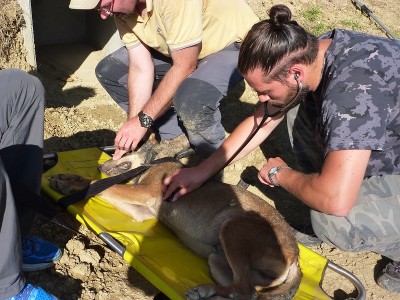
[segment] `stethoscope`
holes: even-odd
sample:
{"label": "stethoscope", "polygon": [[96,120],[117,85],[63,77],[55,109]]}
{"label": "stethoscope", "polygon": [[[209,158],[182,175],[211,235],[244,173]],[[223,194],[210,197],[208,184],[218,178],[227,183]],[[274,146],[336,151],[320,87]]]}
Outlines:
{"label": "stethoscope", "polygon": [[232,161],[244,148],[257,133],[259,130],[264,124],[268,118],[276,117],[277,116],[281,114],[286,112],[298,104],[296,100],[297,100],[297,96],[299,95],[303,88],[302,83],[299,79],[299,74],[295,72],[294,77],[295,81],[296,79],[297,87],[297,91],[295,95],[289,103],[277,111],[271,114],[268,111],[268,102],[263,102],[264,108],[264,115],[260,123],[257,127],[252,133],[226,162],[223,167],[220,168],[215,174],[219,173],[232,162]]}

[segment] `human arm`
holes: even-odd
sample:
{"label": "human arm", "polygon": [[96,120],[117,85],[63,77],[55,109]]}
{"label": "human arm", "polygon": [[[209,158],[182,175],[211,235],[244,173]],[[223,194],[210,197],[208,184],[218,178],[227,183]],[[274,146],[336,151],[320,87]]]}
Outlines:
{"label": "human arm", "polygon": [[119,159],[127,152],[136,148],[141,139],[145,136],[147,129],[141,126],[138,116],[138,112],[142,110],[154,120],[163,114],[171,105],[173,97],[181,83],[196,69],[197,63],[197,58],[202,44],[198,44],[193,46],[171,52],[171,56],[173,64],[162,80],[153,94],[151,94],[154,78],[154,67],[149,50],[143,45],[134,48],[129,51],[129,72],[128,79],[129,101],[129,114],[128,119],[119,130],[115,139],[116,152],[112,158]]}
{"label": "human arm", "polygon": [[[277,183],[290,193],[312,209],[328,214],[338,216],[346,216],[357,200],[360,189],[364,178],[371,152],[370,150],[338,150],[329,152],[326,157],[320,173],[306,174],[290,169],[283,169],[279,171],[273,179]],[[259,173],[259,177],[262,182],[269,185],[273,185],[268,178],[268,173],[271,168],[278,166],[287,165],[280,157],[276,158],[269,158]]]}
{"label": "human arm", "polygon": [[[230,159],[246,140],[256,129],[260,123],[264,115],[264,106],[260,106],[253,116],[247,118],[238,125],[232,133],[220,147],[198,166],[193,168],[186,168],[176,171],[172,176],[168,177],[164,180],[164,198],[167,199],[176,191],[173,197],[174,200],[196,189],[223,168],[228,160]],[[281,121],[285,117],[281,115],[274,118],[268,118],[258,132],[248,143],[238,155],[233,159],[231,163],[241,159],[262,143]]]}

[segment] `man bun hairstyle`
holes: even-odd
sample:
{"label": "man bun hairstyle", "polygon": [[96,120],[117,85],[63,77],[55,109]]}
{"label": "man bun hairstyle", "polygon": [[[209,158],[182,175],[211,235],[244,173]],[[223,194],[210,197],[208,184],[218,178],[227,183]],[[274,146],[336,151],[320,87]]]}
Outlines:
{"label": "man bun hairstyle", "polygon": [[247,34],[240,48],[238,64],[238,69],[243,75],[257,68],[261,68],[264,72],[265,80],[272,80],[285,78],[288,73],[290,66],[297,63],[311,64],[316,58],[318,51],[318,41],[317,37],[308,32],[295,21],[291,20],[292,14],[290,10],[287,6],[281,4],[271,7],[268,20],[263,20],[253,25],[253,26]]}
{"label": "man bun hairstyle", "polygon": [[276,5],[272,7],[271,8],[269,14],[271,26],[278,27],[276,28],[281,28],[283,24],[288,24],[291,20],[292,15],[290,9],[284,5]]}

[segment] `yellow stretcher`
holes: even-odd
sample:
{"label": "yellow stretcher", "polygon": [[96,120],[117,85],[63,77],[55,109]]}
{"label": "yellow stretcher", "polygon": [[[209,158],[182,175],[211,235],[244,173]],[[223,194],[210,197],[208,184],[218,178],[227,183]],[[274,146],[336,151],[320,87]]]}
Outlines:
{"label": "yellow stretcher", "polygon": [[[99,236],[111,248],[123,257],[123,259],[139,272],[156,287],[171,299],[184,299],[184,292],[189,288],[201,283],[212,282],[208,270],[207,262],[183,246],[171,231],[155,220],[151,220],[143,222],[135,222],[129,217],[119,212],[99,197],[94,197],[68,206],[67,210],[79,221]],[[323,257],[300,244],[300,263],[303,274],[303,279],[294,299],[298,300],[309,299],[330,299],[320,287],[326,268],[332,269],[352,282],[358,292],[358,297],[353,299],[365,299],[365,290],[362,284],[354,275]],[[57,164],[42,175],[42,191],[56,201],[63,196],[50,188],[48,182],[49,177],[55,174],[65,173],[76,174],[86,178],[93,178],[98,179],[106,177],[98,171],[97,166],[111,158],[108,154],[97,148],[84,149],[57,153]]]}

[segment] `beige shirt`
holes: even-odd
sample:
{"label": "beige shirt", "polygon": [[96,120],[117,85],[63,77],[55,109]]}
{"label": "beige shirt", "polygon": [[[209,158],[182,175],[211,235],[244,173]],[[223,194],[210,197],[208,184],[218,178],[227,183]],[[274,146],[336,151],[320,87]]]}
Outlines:
{"label": "beige shirt", "polygon": [[199,59],[216,52],[235,42],[241,42],[253,24],[259,21],[259,19],[244,0],[146,0],[147,13],[143,18],[136,13],[126,18],[116,16],[115,18],[117,27],[122,40],[128,49],[143,43],[163,54],[170,57],[170,51],[174,51],[198,44],[202,41],[202,48],[199,55]]}

